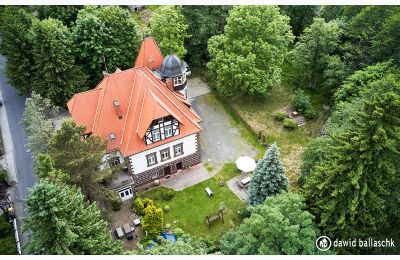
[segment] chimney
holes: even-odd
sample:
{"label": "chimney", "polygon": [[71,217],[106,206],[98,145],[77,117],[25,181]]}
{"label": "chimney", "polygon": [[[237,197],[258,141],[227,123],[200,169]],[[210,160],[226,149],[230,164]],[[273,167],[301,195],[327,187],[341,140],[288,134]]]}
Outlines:
{"label": "chimney", "polygon": [[113,101],[115,109],[117,113],[119,119],[122,119],[122,114],[120,106],[118,100],[115,100]]}
{"label": "chimney", "polygon": [[107,77],[109,75],[107,71],[103,71],[103,77]]}
{"label": "chimney", "polygon": [[166,78],[166,84],[167,88],[171,90],[172,91],[174,91],[173,86],[173,82],[172,78]]}

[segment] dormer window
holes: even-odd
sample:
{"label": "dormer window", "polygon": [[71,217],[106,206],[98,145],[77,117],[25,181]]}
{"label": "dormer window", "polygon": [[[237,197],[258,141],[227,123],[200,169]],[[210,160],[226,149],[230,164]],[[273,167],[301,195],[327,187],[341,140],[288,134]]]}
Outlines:
{"label": "dormer window", "polygon": [[109,138],[111,139],[109,140],[113,140],[112,141],[116,139],[116,137],[114,133],[110,133]]}
{"label": "dormer window", "polygon": [[158,129],[156,129],[152,131],[152,136],[153,142],[159,141],[161,138],[160,130]]}
{"label": "dormer window", "polygon": [[177,77],[173,78],[174,84],[174,86],[178,86],[183,84],[183,77],[181,76],[179,77]]}
{"label": "dormer window", "polygon": [[169,126],[165,126],[164,129],[165,138],[171,137],[173,135],[172,126],[173,125],[167,125]]}

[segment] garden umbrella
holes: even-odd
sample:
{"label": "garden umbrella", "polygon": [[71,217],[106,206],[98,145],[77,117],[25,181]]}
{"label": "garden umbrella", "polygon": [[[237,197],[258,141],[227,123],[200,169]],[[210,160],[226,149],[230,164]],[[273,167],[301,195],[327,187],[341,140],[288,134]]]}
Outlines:
{"label": "garden umbrella", "polygon": [[239,157],[236,161],[237,168],[242,171],[245,172],[249,172],[253,171],[256,167],[256,163],[254,159],[248,156],[242,156],[244,157]]}

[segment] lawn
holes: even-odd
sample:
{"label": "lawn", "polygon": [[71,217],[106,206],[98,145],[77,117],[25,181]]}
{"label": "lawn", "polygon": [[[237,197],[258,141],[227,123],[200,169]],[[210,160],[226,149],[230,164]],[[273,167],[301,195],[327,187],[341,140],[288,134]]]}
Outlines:
{"label": "lawn", "polygon": [[242,120],[251,128],[257,139],[261,133],[266,144],[270,144],[276,142],[281,149],[282,158],[286,168],[286,172],[293,190],[297,189],[297,179],[299,174],[301,161],[301,155],[307,143],[318,135],[321,127],[327,119],[328,111],[323,110],[324,101],[323,97],[309,93],[311,99],[314,107],[319,114],[318,119],[311,121],[307,120],[305,125],[293,131],[285,130],[281,123],[274,120],[273,113],[278,110],[290,105],[293,98],[293,90],[288,87],[279,85],[272,88],[268,96],[260,98],[243,97],[243,96],[229,100],[222,101],[227,107],[234,111],[229,113],[237,122]]}
{"label": "lawn", "polygon": [[[236,168],[235,163],[227,163],[215,176],[194,186],[188,188],[182,191],[175,192],[175,196],[169,201],[162,200],[161,192],[167,188],[160,187],[141,194],[141,197],[148,197],[155,201],[156,206],[164,208],[167,204],[172,209],[168,212],[164,212],[164,220],[165,224],[170,224],[174,228],[178,227],[183,229],[187,233],[194,235],[198,237],[203,237],[215,241],[227,230],[240,223],[241,219],[238,215],[237,211],[245,206],[227,186],[226,182],[235,176],[240,174]],[[227,209],[224,213],[224,223],[218,220],[212,224],[210,228],[207,227],[204,221],[206,215],[213,213],[219,209],[220,205],[224,205]],[[214,192],[214,196],[208,197],[205,191],[206,186]],[[225,183],[222,187],[218,184],[220,180]],[[177,224],[172,224],[175,219]]]}

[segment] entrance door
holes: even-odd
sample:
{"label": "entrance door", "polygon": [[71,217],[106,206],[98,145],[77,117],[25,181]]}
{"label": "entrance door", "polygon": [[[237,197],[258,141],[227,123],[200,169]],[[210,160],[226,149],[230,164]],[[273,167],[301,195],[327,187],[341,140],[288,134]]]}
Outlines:
{"label": "entrance door", "polygon": [[182,170],[183,169],[183,165],[182,162],[180,162],[176,164],[177,171],[178,170]]}
{"label": "entrance door", "polygon": [[171,168],[172,167],[168,166],[164,168],[164,175],[166,176],[171,174]]}

